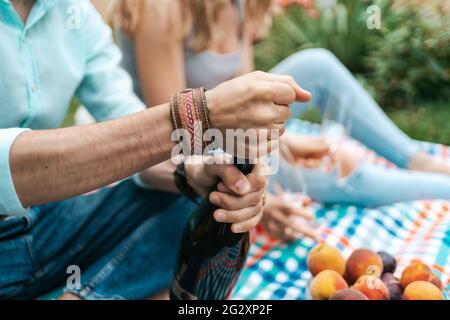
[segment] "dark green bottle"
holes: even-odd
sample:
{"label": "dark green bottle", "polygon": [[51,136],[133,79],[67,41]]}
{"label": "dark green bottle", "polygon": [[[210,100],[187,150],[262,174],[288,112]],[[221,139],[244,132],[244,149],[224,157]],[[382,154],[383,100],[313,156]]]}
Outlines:
{"label": "dark green bottle", "polygon": [[[219,223],[214,219],[213,214],[217,207],[211,203],[207,196],[193,212],[185,228],[181,242],[179,254],[170,295],[172,300],[220,300],[227,299],[230,295],[245,264],[250,244],[250,233],[236,234],[231,231],[231,225],[227,223]],[[236,166],[246,175],[252,171],[252,165],[248,163],[241,164],[235,160]]]}

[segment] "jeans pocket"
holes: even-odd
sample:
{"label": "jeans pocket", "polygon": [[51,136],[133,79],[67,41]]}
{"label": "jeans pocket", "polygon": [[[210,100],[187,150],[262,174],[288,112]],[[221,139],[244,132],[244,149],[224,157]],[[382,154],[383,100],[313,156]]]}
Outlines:
{"label": "jeans pocket", "polygon": [[34,273],[34,269],[32,259],[30,253],[30,235],[3,240],[0,240],[0,300],[11,298],[21,291],[25,286],[28,283],[33,279]]}

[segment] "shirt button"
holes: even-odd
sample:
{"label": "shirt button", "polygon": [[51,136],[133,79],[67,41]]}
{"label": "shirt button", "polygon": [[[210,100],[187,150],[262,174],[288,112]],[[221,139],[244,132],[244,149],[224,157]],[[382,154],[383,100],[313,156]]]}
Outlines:
{"label": "shirt button", "polygon": [[37,90],[37,86],[33,84],[31,87],[32,92],[36,92]]}

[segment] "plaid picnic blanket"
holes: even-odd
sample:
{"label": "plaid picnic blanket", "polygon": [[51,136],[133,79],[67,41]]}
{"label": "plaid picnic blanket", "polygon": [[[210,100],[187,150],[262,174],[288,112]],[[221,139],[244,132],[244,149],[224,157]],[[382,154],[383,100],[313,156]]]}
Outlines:
{"label": "plaid picnic blanket", "polygon": [[[327,243],[337,247],[346,258],[354,249],[367,248],[376,251],[384,250],[395,256],[398,260],[397,275],[414,259],[419,259],[430,266],[443,282],[447,299],[450,289],[450,201],[419,201],[410,203],[401,203],[378,208],[363,208],[351,206],[340,206],[324,207],[315,203],[312,208],[316,215],[319,227],[318,232]],[[306,258],[309,251],[316,243],[308,239],[303,239],[291,244],[286,244],[269,237],[260,226],[254,234],[254,243],[251,248],[247,266],[240,278],[231,298],[236,300],[273,299],[303,300],[308,298],[308,286],[312,276],[307,269]],[[290,123],[289,128],[290,132],[313,133],[319,130],[316,125],[297,120]],[[423,149],[431,154],[450,159],[450,148],[445,146],[423,143]],[[393,166],[393,164],[361,146],[360,150],[368,161],[382,165]]]}

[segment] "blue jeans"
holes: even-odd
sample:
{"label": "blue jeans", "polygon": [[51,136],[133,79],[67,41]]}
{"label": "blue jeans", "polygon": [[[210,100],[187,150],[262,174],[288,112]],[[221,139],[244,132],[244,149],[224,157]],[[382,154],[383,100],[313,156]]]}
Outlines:
{"label": "blue jeans", "polygon": [[343,184],[334,176],[318,170],[310,170],[302,168],[282,167],[279,174],[271,178],[272,186],[275,181],[285,188],[293,190],[298,189],[297,181],[293,178],[292,170],[298,170],[307,186],[309,195],[315,200],[325,203],[341,203],[365,206],[376,206],[408,201],[424,199],[450,199],[450,177],[445,175],[416,172],[406,170],[413,156],[421,150],[418,143],[407,136],[393,123],[341,62],[329,51],[322,49],[309,49],[297,53],[289,57],[274,68],[271,72],[278,74],[285,74],[293,76],[298,83],[313,94],[313,100],[306,105],[294,105],[294,116],[298,115],[304,110],[316,106],[322,114],[328,109],[336,116],[336,121],[340,120],[338,116],[341,109],[346,108],[348,117],[352,123],[351,136],[368,147],[397,165],[400,169],[390,169],[377,167],[366,163],[359,166]]}
{"label": "blue jeans", "polygon": [[[278,183],[286,190],[297,191],[302,179],[307,186],[307,193],[315,200],[325,204],[341,204],[371,207],[386,205],[395,203],[426,199],[433,199],[450,200],[450,178],[445,175],[410,171],[402,169],[385,168],[367,163],[362,163],[345,179],[345,183],[332,174],[327,174],[320,170],[315,170],[298,167],[294,168],[285,162],[281,162],[279,172],[270,178],[270,187],[273,192],[274,182]],[[296,181],[296,176],[291,170],[297,170],[300,177]]]}
{"label": "blue jeans", "polygon": [[189,200],[176,194],[145,190],[136,186],[132,180],[126,180],[115,186],[102,189],[96,193],[32,208],[30,214],[24,218],[10,218],[0,222],[0,299],[32,299],[66,284],[68,277],[67,268],[73,264],[81,268],[81,288],[66,290],[86,299],[145,299],[170,286],[181,235],[185,224],[194,206]]}
{"label": "blue jeans", "polygon": [[313,99],[307,104],[295,104],[293,108],[293,114],[298,116],[303,110],[316,106],[322,114],[330,106],[335,116],[344,108],[347,110],[347,115],[352,121],[351,136],[382,156],[391,161],[401,168],[407,168],[412,158],[419,150],[417,143],[400,130],[387,116],[371,96],[337,58],[329,51],[322,49],[309,49],[297,53],[284,60],[271,71],[273,73],[291,75],[303,87],[313,93]]}

